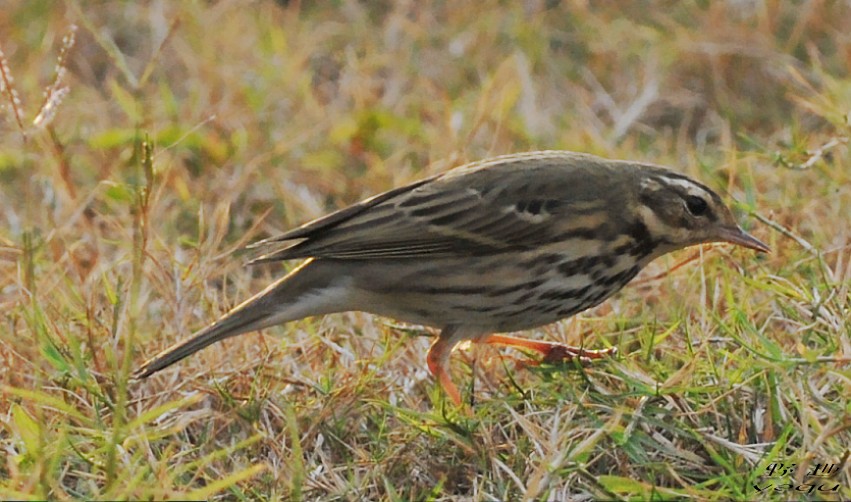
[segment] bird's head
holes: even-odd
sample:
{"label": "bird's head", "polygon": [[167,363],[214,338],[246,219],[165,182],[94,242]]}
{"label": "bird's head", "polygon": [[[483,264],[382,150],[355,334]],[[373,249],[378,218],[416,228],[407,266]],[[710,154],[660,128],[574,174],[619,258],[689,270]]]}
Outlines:
{"label": "bird's head", "polygon": [[680,174],[665,169],[649,168],[640,170],[641,176],[639,182],[638,208],[639,217],[648,230],[653,240],[659,243],[657,251],[659,254],[688,246],[713,242],[728,242],[765,253],[771,250],[768,246],[746,232],[738,225],[732,213],[717,194],[707,187]]}

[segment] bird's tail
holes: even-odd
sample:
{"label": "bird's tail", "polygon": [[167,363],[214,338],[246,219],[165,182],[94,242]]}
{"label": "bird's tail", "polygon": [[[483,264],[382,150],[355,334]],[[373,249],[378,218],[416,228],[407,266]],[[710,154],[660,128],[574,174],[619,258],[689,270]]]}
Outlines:
{"label": "bird's tail", "polygon": [[339,283],[341,276],[326,262],[309,260],[283,278],[234,308],[220,319],[197,332],[190,337],[166,349],[147,361],[133,373],[133,378],[144,378],[167,367],[216,342],[248,332],[314,315],[320,315],[345,310],[345,302],[346,286]]}

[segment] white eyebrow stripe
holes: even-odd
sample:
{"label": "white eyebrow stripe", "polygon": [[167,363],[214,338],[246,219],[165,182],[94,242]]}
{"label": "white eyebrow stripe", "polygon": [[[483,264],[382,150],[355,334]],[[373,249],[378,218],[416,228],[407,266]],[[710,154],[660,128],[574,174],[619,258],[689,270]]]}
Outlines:
{"label": "white eyebrow stripe", "polygon": [[682,188],[690,195],[701,196],[705,198],[712,199],[712,194],[701,186],[687,179],[662,176],[666,183],[671,186],[676,186]]}

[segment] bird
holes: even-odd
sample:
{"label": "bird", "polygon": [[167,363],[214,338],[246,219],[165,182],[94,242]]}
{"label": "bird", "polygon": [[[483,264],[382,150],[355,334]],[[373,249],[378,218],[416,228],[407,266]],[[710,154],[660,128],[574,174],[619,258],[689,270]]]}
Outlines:
{"label": "bird", "polygon": [[685,175],[662,166],[565,151],[538,151],[498,156],[467,164],[374,196],[251,246],[257,250],[252,264],[304,259],[303,263],[208,326],[145,361],[132,375],[138,379],[147,377],[220,340],[299,319],[347,311],[362,311],[440,330],[426,356],[427,367],[452,402],[461,406],[461,394],[448,373],[450,353],[462,341],[512,347],[542,354],[543,361],[591,360],[614,353],[613,348],[593,350],[505,334],[552,324],[599,304],[627,285],[651,260],[685,247],[722,241],[765,253],[770,247],[742,229],[717,192]]}

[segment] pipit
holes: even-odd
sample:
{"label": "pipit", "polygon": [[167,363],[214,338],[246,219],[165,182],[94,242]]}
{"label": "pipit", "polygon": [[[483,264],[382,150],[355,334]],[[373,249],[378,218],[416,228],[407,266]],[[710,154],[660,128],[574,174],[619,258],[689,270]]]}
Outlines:
{"label": "pipit", "polygon": [[598,304],[626,285],[644,266],[657,257],[688,246],[712,242],[728,242],[766,253],[769,247],[741,229],[719,196],[707,186],[663,167],[563,151],[544,151],[501,156],[476,162],[383,193],[256,244],[263,254],[252,263],[308,258],[299,267],[192,336],[159,353],[136,370],[135,377],[147,377],[213,343],[240,334],[307,317],[346,311],[363,311],[442,330],[426,356],[428,367],[454,403],[461,404],[460,394],[447,372],[449,354],[459,342],[467,340],[541,352],[545,361],[604,357],[610,350],[592,350],[498,334],[526,330],[561,320]]}

